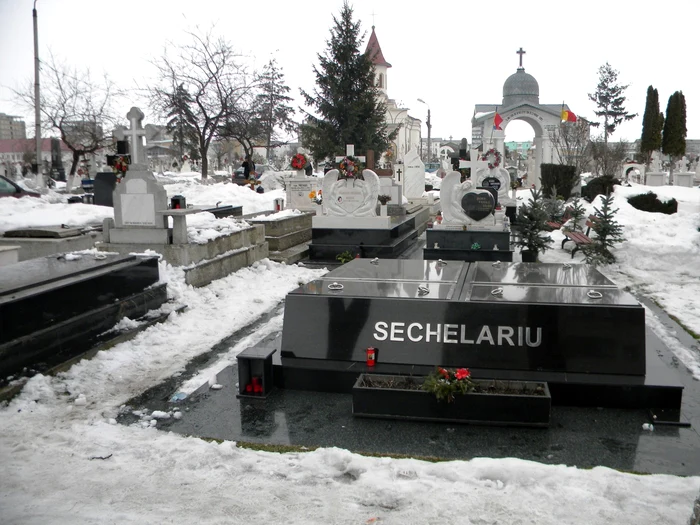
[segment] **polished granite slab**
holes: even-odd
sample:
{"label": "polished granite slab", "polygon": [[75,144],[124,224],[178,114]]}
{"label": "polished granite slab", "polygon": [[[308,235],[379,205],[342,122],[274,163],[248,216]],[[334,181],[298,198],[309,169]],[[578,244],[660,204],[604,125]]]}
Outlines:
{"label": "polished granite slab", "polygon": [[[682,409],[683,419],[693,426],[655,426],[652,432],[642,426],[653,421],[647,410],[588,407],[552,406],[550,427],[546,429],[476,426],[441,423],[426,423],[355,418],[352,414],[352,398],[350,394],[283,389],[275,388],[266,399],[240,399],[236,397],[238,374],[236,365],[227,367],[216,376],[216,382],[224,387],[220,390],[211,390],[207,384],[186,398],[174,402],[173,395],[188,373],[162,384],[129,403],[129,409],[168,410],[179,409],[183,414],[182,419],[157,420],[159,429],[191,436],[273,445],[293,445],[299,447],[339,447],[360,453],[389,454],[450,459],[468,459],[476,457],[513,457],[550,464],[564,464],[586,468],[602,466],[630,471],[682,475],[700,475],[700,386],[684,368],[677,367],[672,354],[654,334],[648,331],[650,350],[660,356],[657,364],[685,386]],[[246,336],[245,332],[232,337],[217,350],[224,351]],[[119,420],[126,424],[137,421],[128,410]],[[260,344],[276,345],[272,338]]]}
{"label": "polished granite slab", "polygon": [[[378,363],[396,365],[451,366],[505,370],[606,374],[645,375],[645,310],[632,295],[612,285],[598,272],[588,266],[557,271],[553,267],[540,272],[535,263],[472,263],[419,260],[403,261],[356,259],[290,292],[286,298],[281,351],[282,359],[299,359],[362,363],[365,359],[365,348],[378,348]],[[546,284],[512,284],[519,274],[532,281],[533,274],[540,275]],[[599,287],[585,287],[584,283],[604,285]]]}

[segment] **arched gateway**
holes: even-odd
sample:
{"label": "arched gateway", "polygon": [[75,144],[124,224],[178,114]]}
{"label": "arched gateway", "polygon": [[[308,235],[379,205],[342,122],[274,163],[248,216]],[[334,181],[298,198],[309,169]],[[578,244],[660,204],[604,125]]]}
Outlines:
{"label": "arched gateway", "polygon": [[480,149],[484,152],[493,147],[504,155],[505,130],[510,122],[521,119],[531,125],[535,133],[534,143],[535,165],[534,173],[528,174],[528,179],[539,188],[541,184],[541,172],[540,167],[542,163],[561,163],[552,145],[552,135],[558,132],[563,110],[568,112],[568,106],[561,104],[539,104],[539,86],[537,80],[531,75],[525,72],[522,62],[524,51],[521,47],[516,53],[520,55],[518,68],[515,73],[508,77],[503,86],[503,98],[501,104],[476,104],[472,121],[472,149]]}

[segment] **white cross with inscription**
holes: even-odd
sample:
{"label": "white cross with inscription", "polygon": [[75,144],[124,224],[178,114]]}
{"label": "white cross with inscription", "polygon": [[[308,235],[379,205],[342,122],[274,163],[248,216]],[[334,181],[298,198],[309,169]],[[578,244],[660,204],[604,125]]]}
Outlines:
{"label": "white cross with inscription", "polygon": [[476,149],[470,149],[470,158],[473,160],[461,160],[460,158],[459,167],[460,169],[467,168],[471,168],[471,174],[474,178],[478,170],[482,168],[488,168],[488,162],[481,160],[481,153]]}
{"label": "white cross with inscription", "polygon": [[138,107],[132,107],[126,116],[130,122],[130,128],[126,130],[119,128],[113,133],[118,140],[123,140],[128,137],[130,144],[131,164],[145,166],[146,160],[145,149],[142,140],[146,133],[142,125],[144,114]]}

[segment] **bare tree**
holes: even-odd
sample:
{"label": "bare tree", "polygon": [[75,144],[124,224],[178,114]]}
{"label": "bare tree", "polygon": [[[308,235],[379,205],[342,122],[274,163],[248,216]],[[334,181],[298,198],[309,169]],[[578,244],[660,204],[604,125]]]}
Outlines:
{"label": "bare tree", "polygon": [[[177,109],[186,133],[191,133],[196,137],[201,158],[202,178],[206,178],[208,170],[208,151],[211,144],[219,135],[221,126],[228,120],[236,120],[241,112],[247,108],[241,106],[249,101],[246,96],[253,87],[244,67],[238,60],[239,55],[235,54],[230,44],[224,38],[215,38],[209,33],[202,35],[190,33],[191,43],[180,46],[172,45],[155,64],[159,73],[159,84],[149,88],[151,102],[161,116],[165,118]],[[174,52],[172,56],[167,53],[171,47]]]}
{"label": "bare tree", "polygon": [[579,117],[576,122],[562,122],[558,128],[548,131],[549,138],[554,149],[559,159],[560,163],[567,165],[574,166],[578,175],[588,170],[591,163],[591,156],[590,123],[585,119]]}
{"label": "bare tree", "polygon": [[591,154],[594,170],[598,175],[604,175],[613,176],[620,171],[622,164],[627,157],[627,149],[625,143],[621,141],[610,145],[605,143],[603,135],[595,138],[591,141]]}
{"label": "bare tree", "polygon": [[[71,183],[81,158],[113,144],[111,134],[105,134],[103,129],[112,127],[116,121],[112,106],[119,94],[106,74],[99,81],[93,79],[89,70],[78,70],[61,63],[51,54],[48,62],[42,64],[43,75],[42,79],[41,105],[42,127],[59,132],[62,142],[72,151],[72,161],[70,171]],[[22,91],[13,91],[25,106],[34,108],[34,97],[33,86],[31,85]]]}

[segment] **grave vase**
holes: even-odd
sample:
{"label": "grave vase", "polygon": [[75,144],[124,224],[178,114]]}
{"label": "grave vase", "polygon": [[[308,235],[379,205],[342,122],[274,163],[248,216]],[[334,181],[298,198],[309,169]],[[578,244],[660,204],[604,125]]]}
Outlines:
{"label": "grave vase", "polygon": [[388,205],[384,204],[380,204],[380,216],[384,217],[388,216]]}

